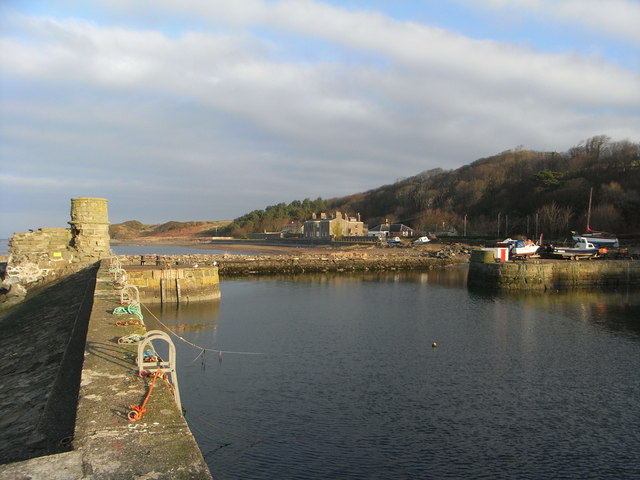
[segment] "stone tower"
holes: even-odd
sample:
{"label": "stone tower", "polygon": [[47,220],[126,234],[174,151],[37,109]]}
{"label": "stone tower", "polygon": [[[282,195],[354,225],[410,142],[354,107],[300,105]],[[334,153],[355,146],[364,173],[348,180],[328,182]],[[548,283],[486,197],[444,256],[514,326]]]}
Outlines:
{"label": "stone tower", "polygon": [[78,259],[82,262],[88,262],[95,261],[110,256],[110,244],[107,199],[101,198],[88,198],[75,198],[71,199],[71,221],[67,222],[71,225],[72,241],[71,246],[77,251]]}

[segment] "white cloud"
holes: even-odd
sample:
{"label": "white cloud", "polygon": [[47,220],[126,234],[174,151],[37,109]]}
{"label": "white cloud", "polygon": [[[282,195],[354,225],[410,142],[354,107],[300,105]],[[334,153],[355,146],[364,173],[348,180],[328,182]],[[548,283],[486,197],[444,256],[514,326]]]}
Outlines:
{"label": "white cloud", "polygon": [[458,0],[462,2],[475,5],[481,8],[492,8],[510,12],[519,11],[523,15],[532,14],[549,21],[555,21],[571,25],[576,25],[589,30],[612,37],[621,39],[640,47],[640,3],[635,0]]}

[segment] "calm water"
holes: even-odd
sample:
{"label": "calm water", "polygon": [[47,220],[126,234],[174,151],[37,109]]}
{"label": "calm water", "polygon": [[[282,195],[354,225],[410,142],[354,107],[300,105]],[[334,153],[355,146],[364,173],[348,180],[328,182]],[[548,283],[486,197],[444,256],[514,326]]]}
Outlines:
{"label": "calm water", "polygon": [[636,292],[569,293],[531,296],[496,295],[470,291],[464,286],[466,269],[412,275],[326,276],[223,281],[221,301],[190,307],[155,309],[155,313],[192,342],[210,348],[262,354],[207,353],[201,358],[196,350],[178,341],[180,387],[189,422],[216,480],[243,479],[443,479],[640,478],[640,295]]}

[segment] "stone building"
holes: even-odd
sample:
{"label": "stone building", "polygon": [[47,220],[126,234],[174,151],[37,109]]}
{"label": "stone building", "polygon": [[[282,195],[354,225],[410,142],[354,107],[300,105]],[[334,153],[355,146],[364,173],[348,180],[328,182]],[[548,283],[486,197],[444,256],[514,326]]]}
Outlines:
{"label": "stone building", "polygon": [[321,213],[319,219],[314,213],[313,218],[304,222],[304,238],[309,239],[322,239],[326,240],[333,239],[337,239],[342,237],[365,236],[366,234],[364,223],[360,220],[359,215],[356,217],[351,217],[336,210],[334,216],[330,217],[325,213]]}
{"label": "stone building", "polygon": [[107,204],[107,200],[102,198],[73,198],[71,202],[71,228],[44,228],[24,233],[15,233],[9,240],[9,255],[2,287],[9,291],[48,281],[96,262],[111,255]]}

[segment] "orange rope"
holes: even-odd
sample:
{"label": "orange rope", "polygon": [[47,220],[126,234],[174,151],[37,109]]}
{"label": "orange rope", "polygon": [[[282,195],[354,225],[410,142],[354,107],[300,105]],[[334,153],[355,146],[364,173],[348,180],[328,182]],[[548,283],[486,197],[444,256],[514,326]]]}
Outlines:
{"label": "orange rope", "polygon": [[132,405],[129,407],[133,410],[129,412],[127,416],[130,421],[135,421],[140,420],[145,412],[147,411],[146,406],[152,392],[157,378],[164,375],[164,372],[161,370],[157,370],[153,375],[153,379],[148,391],[143,401],[140,406],[136,405]]}

